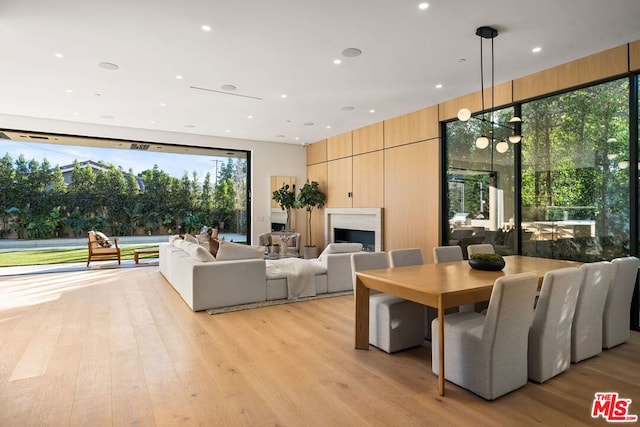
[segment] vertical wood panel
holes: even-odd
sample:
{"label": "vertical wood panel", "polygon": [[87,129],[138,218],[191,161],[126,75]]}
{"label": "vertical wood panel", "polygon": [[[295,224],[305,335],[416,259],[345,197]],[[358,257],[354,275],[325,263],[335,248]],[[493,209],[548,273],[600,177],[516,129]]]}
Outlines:
{"label": "vertical wood panel", "polygon": [[433,106],[384,121],[384,146],[387,148],[419,141],[439,137],[438,106]]}
{"label": "vertical wood panel", "polygon": [[352,198],[348,198],[348,193],[352,191],[352,157],[335,160],[327,162],[327,207],[335,208],[340,207],[352,207]]}
{"label": "vertical wood panel", "polygon": [[384,145],[384,136],[383,132],[384,126],[383,122],[379,122],[353,131],[353,154],[355,155],[383,149]]}
{"label": "vertical wood panel", "polygon": [[327,140],[325,139],[312,144],[306,145],[306,153],[307,165],[316,164],[327,161]]}
{"label": "vertical wood panel", "polygon": [[432,249],[439,241],[440,212],[439,207],[440,176],[439,157],[439,139],[407,145],[386,150],[384,161],[385,174],[384,183],[384,225],[385,235],[384,250],[401,248],[418,247],[422,249],[425,262],[433,262]]}
{"label": "vertical wood panel", "polygon": [[640,40],[630,43],[629,47],[630,63],[630,71],[636,71],[640,70]]}
{"label": "vertical wood panel", "polygon": [[[324,249],[324,209],[314,209],[311,220],[312,234],[312,243],[318,247],[318,254]],[[321,190],[328,196],[327,173],[327,163],[320,164],[307,166],[307,179],[310,181],[317,181]],[[306,245],[310,243],[306,241],[307,237],[305,232],[304,243]],[[304,227],[308,227],[307,223]]]}
{"label": "vertical wood panel", "polygon": [[350,131],[345,133],[331,137],[327,139],[327,160],[333,160],[346,157],[351,156],[353,152],[352,143],[352,132]]}
{"label": "vertical wood panel", "polygon": [[[462,108],[467,108],[473,113],[482,111],[482,103],[481,90],[473,93],[439,104],[439,120],[444,121],[456,118],[458,111]],[[512,82],[509,81],[504,83],[496,85],[494,90],[495,96],[495,101],[494,106],[497,107],[513,103],[512,92]],[[485,88],[485,109],[490,109],[492,104],[492,99],[491,88]]]}
{"label": "vertical wood panel", "polygon": [[375,152],[359,155],[353,157],[353,208],[374,207],[383,207],[384,167],[384,151],[376,151]]}
{"label": "vertical wood panel", "polygon": [[628,51],[627,45],[611,49],[549,69],[513,81],[514,101],[519,101],[561,90],[626,73],[628,69]]}

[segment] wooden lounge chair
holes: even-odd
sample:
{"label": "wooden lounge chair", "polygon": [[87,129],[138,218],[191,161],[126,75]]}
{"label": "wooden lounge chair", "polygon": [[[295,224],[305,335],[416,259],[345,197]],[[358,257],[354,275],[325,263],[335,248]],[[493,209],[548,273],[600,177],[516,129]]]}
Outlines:
{"label": "wooden lounge chair", "polygon": [[108,260],[117,259],[119,266],[121,263],[121,254],[117,238],[112,239],[104,238],[106,237],[99,238],[103,233],[98,234],[94,231],[88,231],[88,251],[87,268],[91,261]]}

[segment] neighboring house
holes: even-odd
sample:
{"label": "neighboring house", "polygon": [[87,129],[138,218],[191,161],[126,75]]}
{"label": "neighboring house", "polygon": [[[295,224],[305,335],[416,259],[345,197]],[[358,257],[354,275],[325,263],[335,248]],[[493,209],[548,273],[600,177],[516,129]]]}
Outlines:
{"label": "neighboring house", "polygon": [[[74,164],[71,164],[60,167],[63,177],[65,184],[68,185],[72,182],[72,175],[74,168]],[[101,171],[107,171],[110,169],[103,165],[98,163],[91,160],[79,162],[80,167],[84,167],[88,166],[92,168],[94,172]],[[145,187],[145,182],[143,178],[135,176],[140,191],[144,191]],[[126,180],[130,174],[126,172],[123,172]]]}

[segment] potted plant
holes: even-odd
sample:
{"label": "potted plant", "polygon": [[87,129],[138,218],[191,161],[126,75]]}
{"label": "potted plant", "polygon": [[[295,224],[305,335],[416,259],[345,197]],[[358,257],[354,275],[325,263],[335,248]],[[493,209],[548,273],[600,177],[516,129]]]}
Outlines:
{"label": "potted plant", "polygon": [[292,208],[296,207],[295,187],[290,187],[290,185],[285,183],[281,188],[277,190],[272,193],[272,199],[278,203],[283,211],[285,211],[287,216],[285,228],[285,231],[291,231],[291,218],[290,216]]}
{"label": "potted plant", "polygon": [[489,253],[479,253],[469,256],[469,264],[472,268],[480,270],[491,271],[497,271],[501,270],[505,267],[505,263],[504,259],[501,255],[497,254]]}
{"label": "potted plant", "polygon": [[322,208],[326,201],[326,195],[320,190],[318,182],[312,181],[310,184],[308,180],[300,190],[296,200],[296,207],[303,208],[307,211],[308,222],[307,231],[307,243],[304,248],[304,257],[305,259],[317,257],[317,248],[312,242],[311,222],[313,209],[316,208]]}

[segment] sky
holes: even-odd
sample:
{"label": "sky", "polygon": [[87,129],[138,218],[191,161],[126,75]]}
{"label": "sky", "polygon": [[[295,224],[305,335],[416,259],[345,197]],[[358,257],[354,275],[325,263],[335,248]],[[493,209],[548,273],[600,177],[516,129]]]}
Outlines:
{"label": "sky", "polygon": [[46,158],[52,166],[63,166],[72,164],[75,159],[80,162],[90,160],[97,162],[101,160],[121,167],[127,173],[131,167],[135,175],[145,170],[153,168],[154,164],[158,165],[159,169],[174,177],[181,178],[187,170],[189,177],[195,170],[201,183],[207,172],[211,173],[211,180],[215,181],[216,167],[220,168],[221,162],[228,163],[226,158],[220,157],[186,154],[164,153],[117,149],[68,145],[46,144],[5,140],[0,139],[0,158],[7,154],[15,161],[22,153],[27,161],[34,159],[41,163]]}

